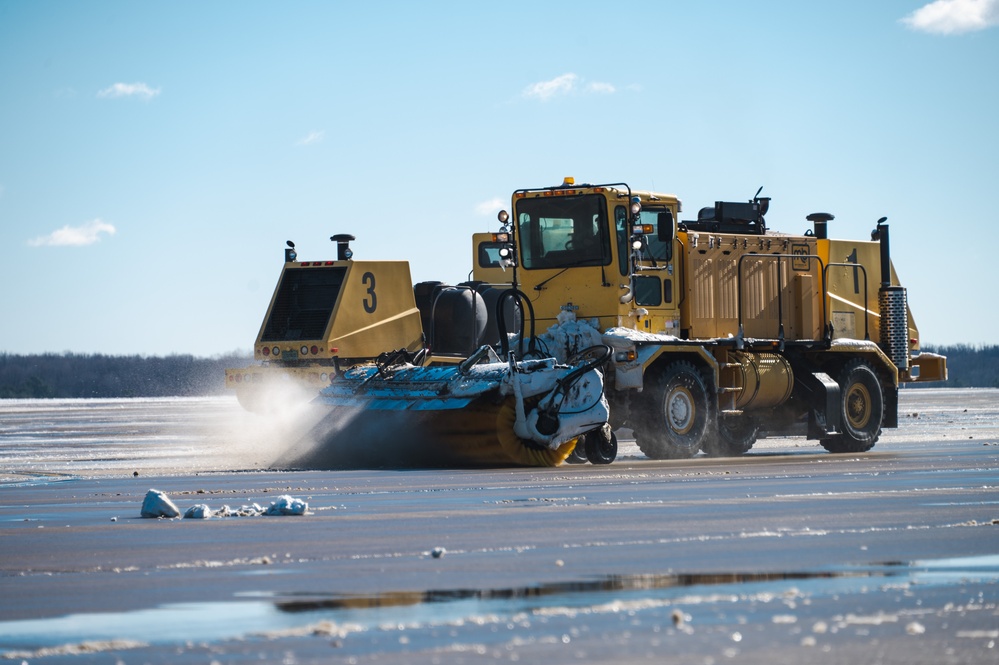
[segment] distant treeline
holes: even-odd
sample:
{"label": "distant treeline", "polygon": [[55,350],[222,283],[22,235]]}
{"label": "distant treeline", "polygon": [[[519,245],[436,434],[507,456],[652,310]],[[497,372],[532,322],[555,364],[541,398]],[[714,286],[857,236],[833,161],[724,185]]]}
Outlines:
{"label": "distant treeline", "polygon": [[19,355],[0,353],[0,398],[94,398],[192,396],[224,394],[224,368],[246,366],[253,359],[236,353],[210,358],[199,358],[188,355],[175,355],[159,357],[63,354]]}
{"label": "distant treeline", "polygon": [[[219,395],[224,393],[224,368],[245,366],[252,361],[248,356],[236,353],[209,358],[200,358],[188,355],[175,355],[160,357],[64,354],[18,355],[0,353],[0,398],[97,398]],[[934,386],[999,388],[999,345],[989,346],[956,345],[943,347],[928,347],[924,350],[946,355],[948,359],[949,380],[944,383],[926,384]]]}
{"label": "distant treeline", "polygon": [[941,354],[947,356],[948,381],[931,384],[935,386],[958,387],[980,387],[999,388],[999,345],[975,346],[961,344],[959,345],[936,347],[928,346],[922,349],[926,351]]}

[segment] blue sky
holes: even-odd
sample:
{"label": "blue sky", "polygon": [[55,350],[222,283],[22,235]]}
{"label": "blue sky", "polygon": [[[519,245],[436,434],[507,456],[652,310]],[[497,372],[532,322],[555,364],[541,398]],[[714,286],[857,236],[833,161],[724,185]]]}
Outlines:
{"label": "blue sky", "polygon": [[773,199],[767,225],[780,231],[803,232],[809,212],[832,212],[831,236],[866,238],[880,216],[890,218],[894,260],[926,344],[999,343],[994,267],[999,230],[999,76],[999,0],[787,2],[288,2],[68,2],[0,0],[0,353],[214,354],[250,349],[280,270],[285,239],[295,240],[302,260],[334,257],[330,234],[352,233],[356,258],[410,260],[414,280],[463,281],[470,268],[470,233],[496,229],[495,215],[516,188],[558,184],[565,175],[587,182],[619,182],[679,195],[688,218],[716,200],[748,200],[761,185]]}

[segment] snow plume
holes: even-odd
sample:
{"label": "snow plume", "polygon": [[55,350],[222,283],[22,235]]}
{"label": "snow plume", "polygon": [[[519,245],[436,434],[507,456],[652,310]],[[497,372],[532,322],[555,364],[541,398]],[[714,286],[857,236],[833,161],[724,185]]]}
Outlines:
{"label": "snow plume", "polygon": [[999,0],[937,0],[925,5],[902,19],[901,22],[914,30],[935,34],[954,35],[982,30],[999,25]]}
{"label": "snow plume", "polygon": [[39,236],[28,241],[29,245],[34,247],[47,246],[84,246],[93,244],[99,241],[102,234],[114,235],[117,231],[112,224],[105,222],[98,218],[74,228],[68,225],[56,230],[45,236]]}
{"label": "snow plume", "polygon": [[314,414],[326,414],[271,463],[270,468],[280,470],[294,469],[333,470],[390,468],[446,468],[468,464],[434,433],[432,422],[442,417],[442,412],[398,411],[385,410],[369,411],[362,406],[352,407],[325,407],[318,403],[312,405]]}

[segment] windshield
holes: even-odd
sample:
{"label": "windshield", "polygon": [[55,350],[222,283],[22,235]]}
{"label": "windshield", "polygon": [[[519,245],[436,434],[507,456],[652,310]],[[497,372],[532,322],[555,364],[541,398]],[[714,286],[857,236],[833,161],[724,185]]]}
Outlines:
{"label": "windshield", "polygon": [[598,194],[521,199],[516,204],[516,214],[523,267],[527,269],[556,268],[583,265],[607,265],[611,263],[611,246],[606,222],[607,216],[605,198]]}

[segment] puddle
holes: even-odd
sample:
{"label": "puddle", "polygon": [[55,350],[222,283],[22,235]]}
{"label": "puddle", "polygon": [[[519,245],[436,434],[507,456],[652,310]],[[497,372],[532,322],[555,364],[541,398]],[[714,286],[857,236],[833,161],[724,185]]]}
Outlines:
{"label": "puddle", "polygon": [[[213,642],[251,637],[301,634],[309,626],[324,622],[337,627],[341,634],[410,629],[471,623],[492,624],[542,616],[610,613],[733,602],[762,603],[795,598],[814,598],[868,591],[873,579],[924,586],[999,581],[999,555],[886,563],[801,573],[627,575],[515,588],[481,589],[450,589],[357,595],[245,593],[233,601],[166,605],[132,612],[79,614],[53,618],[0,622],[0,657],[9,656],[14,650],[32,650],[86,642],[132,641],[153,644],[181,644],[191,642]],[[710,613],[703,613],[699,623],[711,623]]]}

